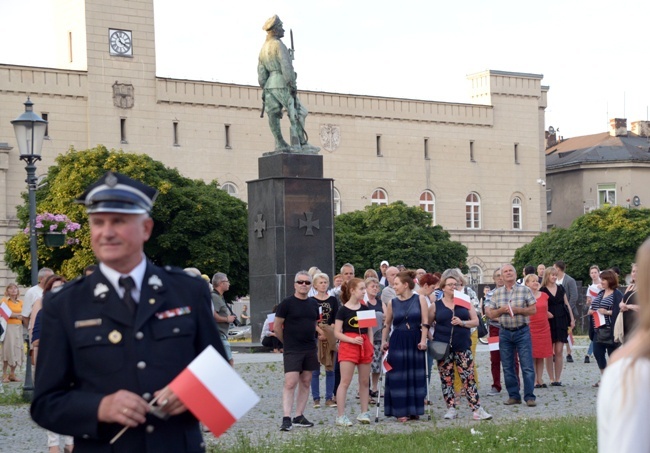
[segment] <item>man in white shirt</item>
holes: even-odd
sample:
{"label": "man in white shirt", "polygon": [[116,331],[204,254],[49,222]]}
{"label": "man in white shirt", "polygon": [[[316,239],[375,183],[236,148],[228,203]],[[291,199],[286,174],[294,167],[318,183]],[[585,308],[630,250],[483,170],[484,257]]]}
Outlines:
{"label": "man in white shirt", "polygon": [[27,334],[27,327],[29,323],[33,306],[36,301],[42,297],[46,281],[49,276],[53,275],[52,269],[48,268],[41,268],[38,273],[38,284],[28,289],[23,298],[22,318],[24,329],[24,333]]}

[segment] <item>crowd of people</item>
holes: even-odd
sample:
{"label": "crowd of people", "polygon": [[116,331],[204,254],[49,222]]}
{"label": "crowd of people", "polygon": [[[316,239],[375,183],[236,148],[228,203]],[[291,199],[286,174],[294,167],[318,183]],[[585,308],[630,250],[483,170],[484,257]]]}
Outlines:
{"label": "crowd of people", "polygon": [[[325,396],[328,407],[337,407],[336,425],[349,427],[353,424],[345,409],[350,407],[348,391],[354,372],[358,371],[360,408],[356,420],[361,423],[369,423],[369,404],[375,404],[381,393],[384,415],[403,423],[420,418],[425,413],[434,362],[437,366],[442,397],[447,408],[444,419],[459,417],[459,400],[466,399],[474,420],[487,420],[493,417],[483,407],[479,391],[476,357],[479,324],[486,318],[490,345],[491,383],[487,396],[498,396],[504,386],[507,392],[504,405],[526,404],[529,408],[537,405],[535,390],[563,386],[562,375],[565,361],[573,362],[571,346],[578,313],[578,287],[561,260],[551,265],[526,266],[521,280],[512,264],[505,264],[493,272],[495,287],[488,287],[480,300],[459,269],[448,269],[441,273],[396,268],[383,261],[378,272],[370,268],[359,279],[352,264],[344,264],[330,286],[328,276],[315,268],[296,274],[295,293],[280,304],[275,319],[274,338],[290,339],[294,346],[284,345],[285,382],[283,398],[284,417],[281,429],[288,432],[294,426],[314,426],[304,416],[310,384],[315,409],[321,406],[320,382],[321,368],[325,367]],[[631,334],[638,311],[635,279],[637,266],[632,264],[632,281],[624,295],[620,293],[617,273],[610,269],[601,272],[595,265],[592,269],[592,282],[585,295],[590,323],[589,336],[591,343],[584,360],[588,363],[592,348],[601,373],[606,369],[607,357]],[[359,328],[359,313],[374,309],[376,319],[375,328]],[[623,335],[615,340],[613,327],[620,312]],[[294,393],[297,388],[297,408],[292,419]],[[599,325],[593,313],[603,314],[603,326]],[[302,349],[296,350],[297,335]],[[386,384],[380,389],[382,376]]]}

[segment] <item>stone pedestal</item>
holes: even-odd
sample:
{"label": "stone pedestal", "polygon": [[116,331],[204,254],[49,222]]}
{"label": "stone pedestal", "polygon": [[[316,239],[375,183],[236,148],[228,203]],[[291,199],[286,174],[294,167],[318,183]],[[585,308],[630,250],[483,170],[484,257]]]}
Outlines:
{"label": "stone pedestal", "polygon": [[248,182],[248,209],[250,302],[253,343],[259,341],[262,326],[267,314],[271,313],[273,306],[294,293],[294,279],[296,272],[316,266],[332,278],[334,269],[334,235],[332,189],[334,180],[323,178],[323,159],[321,155],[312,155],[283,153],[259,158],[259,179]]}

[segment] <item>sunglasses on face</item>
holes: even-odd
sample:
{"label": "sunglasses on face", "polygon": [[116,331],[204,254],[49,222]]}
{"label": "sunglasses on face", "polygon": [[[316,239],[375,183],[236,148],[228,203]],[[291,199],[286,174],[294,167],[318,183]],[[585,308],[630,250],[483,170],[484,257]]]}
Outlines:
{"label": "sunglasses on face", "polygon": [[311,283],[312,282],[308,281],[298,280],[300,281],[296,281],[295,283],[301,285],[310,285]]}

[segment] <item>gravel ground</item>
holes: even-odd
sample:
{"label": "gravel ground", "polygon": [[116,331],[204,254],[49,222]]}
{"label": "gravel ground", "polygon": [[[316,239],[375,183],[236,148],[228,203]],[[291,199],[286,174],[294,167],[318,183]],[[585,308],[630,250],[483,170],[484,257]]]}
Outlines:
{"label": "gravel ground", "polygon": [[[460,402],[458,420],[444,420],[445,407],[435,372],[431,387],[431,421],[426,421],[426,414],[420,421],[403,424],[392,418],[385,418],[380,407],[379,423],[368,425],[356,425],[349,430],[360,432],[371,431],[388,433],[427,429],[428,427],[465,426],[477,427],[481,423],[499,423],[524,418],[553,418],[571,415],[578,416],[590,416],[596,413],[595,405],[597,390],[591,386],[599,379],[599,372],[593,356],[589,365],[583,363],[588,339],[576,339],[577,344],[574,353],[575,363],[565,363],[562,379],[564,386],[535,390],[538,406],[531,408],[524,406],[503,406],[508,394],[504,389],[499,396],[485,396],[490,387],[489,356],[487,346],[479,345],[477,356],[479,371],[479,390],[482,406],[495,418],[489,422],[476,422],[471,419],[471,412],[465,399]],[[279,432],[282,415],[281,400],[283,376],[281,354],[262,353],[250,354],[240,353],[235,355],[235,366],[238,372],[258,394],[262,401],[218,440],[210,434],[204,434],[208,443],[223,448],[233,445],[243,436],[253,441],[276,439],[281,442],[296,439],[300,432],[335,431],[334,424],[337,409],[324,407],[312,409],[311,398],[304,415],[315,424],[314,428],[296,428],[290,433]],[[47,451],[45,432],[31,421],[28,405],[0,405],[0,452],[30,453]],[[352,420],[360,410],[356,398],[356,383],[354,379],[350,390],[346,412]],[[4,384],[5,392],[20,388],[20,383]],[[324,376],[321,383],[321,393],[324,389]],[[370,410],[374,420],[375,406]]]}

